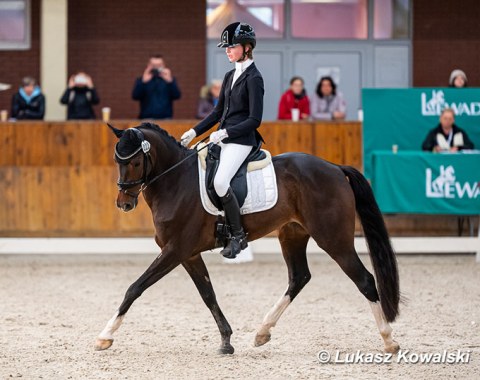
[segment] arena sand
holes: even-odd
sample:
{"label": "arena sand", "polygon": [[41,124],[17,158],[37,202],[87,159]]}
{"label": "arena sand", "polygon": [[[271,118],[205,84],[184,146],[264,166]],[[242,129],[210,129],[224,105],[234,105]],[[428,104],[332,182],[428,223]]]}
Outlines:
{"label": "arena sand", "polygon": [[[221,339],[215,323],[183,268],[178,268],[144,293],[131,308],[115,338],[113,346],[108,351],[96,352],[92,348],[96,337],[118,306],[126,289],[146,268],[154,256],[0,256],[0,378],[54,379],[228,379],[266,378],[271,379],[372,379],[389,378],[418,379],[478,379],[480,375],[480,264],[476,264],[473,256],[404,256],[399,258],[402,293],[409,301],[401,307],[401,315],[393,325],[395,338],[403,348],[417,354],[442,352],[471,351],[470,362],[461,364],[417,364],[393,361],[389,364],[320,364],[316,355],[321,349],[333,354],[381,353],[383,346],[367,302],[334,262],[325,255],[310,256],[312,280],[286,312],[272,332],[272,341],[259,349],[252,346],[256,328],[265,314],[286,288],[287,275],[284,263],[279,256],[261,256],[253,263],[237,265],[224,265],[216,255],[206,254],[206,259],[219,303],[234,331],[232,342],[236,350],[234,355],[220,356],[215,353]],[[370,269],[369,257],[362,256],[363,260]]]}

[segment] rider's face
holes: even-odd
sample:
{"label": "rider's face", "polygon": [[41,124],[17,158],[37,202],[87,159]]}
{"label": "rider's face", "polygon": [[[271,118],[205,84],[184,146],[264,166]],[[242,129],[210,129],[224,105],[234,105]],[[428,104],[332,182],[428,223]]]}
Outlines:
{"label": "rider's face", "polygon": [[243,57],[243,49],[242,45],[237,45],[233,47],[227,47],[226,50],[226,54],[230,62],[236,62]]}

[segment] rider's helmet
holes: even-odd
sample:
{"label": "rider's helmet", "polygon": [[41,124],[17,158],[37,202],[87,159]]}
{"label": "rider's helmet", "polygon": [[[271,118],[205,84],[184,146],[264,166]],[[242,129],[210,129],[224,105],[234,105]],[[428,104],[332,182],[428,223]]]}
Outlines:
{"label": "rider's helmet", "polygon": [[235,46],[239,44],[245,46],[245,44],[250,43],[253,49],[256,45],[256,37],[254,29],[247,23],[236,22],[227,26],[223,31],[221,35],[221,42],[217,46],[222,48],[231,47]]}

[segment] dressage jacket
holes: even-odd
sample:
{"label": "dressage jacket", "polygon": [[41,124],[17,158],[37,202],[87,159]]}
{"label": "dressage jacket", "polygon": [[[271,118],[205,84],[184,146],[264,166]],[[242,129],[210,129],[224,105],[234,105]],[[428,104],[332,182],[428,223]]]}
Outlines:
{"label": "dressage jacket", "polygon": [[258,146],[259,142],[263,140],[257,129],[260,125],[263,113],[263,107],[264,85],[262,76],[253,62],[238,78],[231,87],[235,69],[227,72],[223,81],[219,99],[217,104],[211,113],[194,128],[198,137],[219,122],[220,124],[218,129],[226,129],[229,137],[223,140],[224,143],[234,143],[242,145],[254,146]]}

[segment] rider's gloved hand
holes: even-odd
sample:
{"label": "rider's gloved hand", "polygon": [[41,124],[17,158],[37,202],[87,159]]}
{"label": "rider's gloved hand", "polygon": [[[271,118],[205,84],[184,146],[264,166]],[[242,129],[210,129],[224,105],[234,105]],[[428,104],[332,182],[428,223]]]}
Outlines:
{"label": "rider's gloved hand", "polygon": [[185,147],[189,145],[192,140],[196,137],[196,133],[194,129],[190,129],[182,135],[180,143]]}
{"label": "rider's gloved hand", "polygon": [[226,129],[222,129],[211,133],[210,138],[209,138],[211,143],[212,141],[214,144],[218,144],[220,142],[224,139],[228,137],[228,133],[227,133]]}

